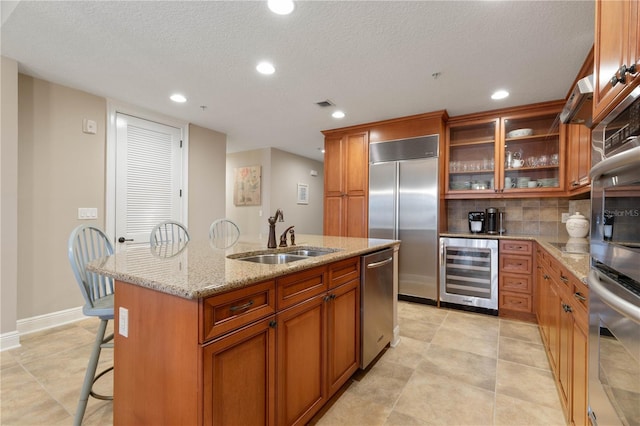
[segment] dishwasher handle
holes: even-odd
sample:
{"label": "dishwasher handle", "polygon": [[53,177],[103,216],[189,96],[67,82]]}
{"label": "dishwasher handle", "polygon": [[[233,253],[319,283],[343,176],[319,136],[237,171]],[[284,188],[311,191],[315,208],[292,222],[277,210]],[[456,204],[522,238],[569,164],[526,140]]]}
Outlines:
{"label": "dishwasher handle", "polygon": [[366,265],[367,269],[372,269],[376,268],[381,267],[393,261],[393,257],[390,257],[386,259],[381,261],[371,263]]}

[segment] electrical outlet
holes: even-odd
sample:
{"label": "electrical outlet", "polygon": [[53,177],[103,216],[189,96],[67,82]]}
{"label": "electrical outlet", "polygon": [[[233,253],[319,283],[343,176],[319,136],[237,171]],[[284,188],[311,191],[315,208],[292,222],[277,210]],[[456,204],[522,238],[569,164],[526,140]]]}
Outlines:
{"label": "electrical outlet", "polygon": [[119,334],[125,337],[128,337],[128,321],[129,323],[128,314],[128,309],[127,309],[123,307],[119,307]]}
{"label": "electrical outlet", "polygon": [[562,213],[561,216],[561,223],[566,223],[570,215],[568,212],[566,213]]}

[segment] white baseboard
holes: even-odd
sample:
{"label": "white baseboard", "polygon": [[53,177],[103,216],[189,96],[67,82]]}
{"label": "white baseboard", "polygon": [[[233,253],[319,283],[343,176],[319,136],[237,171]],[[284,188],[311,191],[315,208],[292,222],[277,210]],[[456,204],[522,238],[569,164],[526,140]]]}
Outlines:
{"label": "white baseboard", "polygon": [[0,335],[0,351],[2,351],[15,348],[20,347],[20,334],[16,331],[8,332]]}
{"label": "white baseboard", "polygon": [[17,330],[0,335],[0,351],[2,351],[20,346],[20,336],[74,322],[86,318],[82,311],[82,307],[77,307],[19,320],[16,321]]}

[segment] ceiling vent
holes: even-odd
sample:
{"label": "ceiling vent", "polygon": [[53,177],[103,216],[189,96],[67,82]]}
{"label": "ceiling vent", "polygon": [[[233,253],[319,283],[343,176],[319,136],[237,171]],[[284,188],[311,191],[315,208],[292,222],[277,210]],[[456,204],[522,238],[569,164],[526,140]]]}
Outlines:
{"label": "ceiling vent", "polygon": [[335,106],[335,104],[328,100],[324,100],[324,101],[317,102],[316,105],[323,108],[333,106]]}

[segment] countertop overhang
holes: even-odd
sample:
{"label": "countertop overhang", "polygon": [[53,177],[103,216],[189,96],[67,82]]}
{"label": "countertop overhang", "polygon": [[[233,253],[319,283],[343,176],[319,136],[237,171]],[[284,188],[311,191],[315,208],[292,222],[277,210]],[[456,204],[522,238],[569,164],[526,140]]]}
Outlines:
{"label": "countertop overhang", "polygon": [[321,265],[399,245],[401,241],[395,240],[324,236],[323,235],[296,235],[296,246],[269,250],[269,252],[284,252],[303,247],[327,248],[338,250],[329,254],[283,264],[262,264],[227,258],[227,256],[242,253],[252,254],[266,251],[266,240],[258,239],[242,239],[231,248],[227,249],[214,248],[208,240],[202,241],[192,240],[181,250],[170,256],[165,253],[161,255],[148,247],[133,247],[111,256],[95,260],[87,266],[87,270],[125,282],[188,299],[198,299]]}

